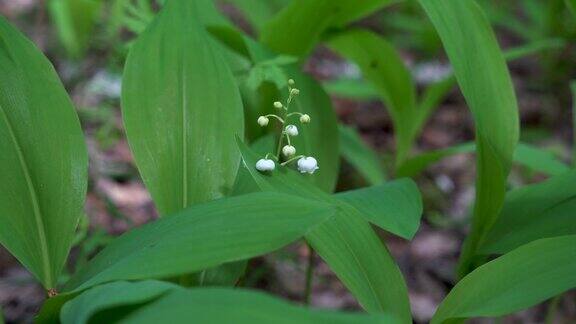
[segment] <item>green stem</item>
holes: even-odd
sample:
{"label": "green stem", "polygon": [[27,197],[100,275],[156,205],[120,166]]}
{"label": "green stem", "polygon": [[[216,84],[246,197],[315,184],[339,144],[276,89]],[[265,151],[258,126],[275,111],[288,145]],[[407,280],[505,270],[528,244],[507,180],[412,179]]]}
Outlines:
{"label": "green stem", "polygon": [[312,289],[313,276],[314,268],[314,251],[311,246],[307,243],[308,253],[308,257],[306,273],[306,282],[304,296],[304,305],[309,306],[310,304],[310,300]]}

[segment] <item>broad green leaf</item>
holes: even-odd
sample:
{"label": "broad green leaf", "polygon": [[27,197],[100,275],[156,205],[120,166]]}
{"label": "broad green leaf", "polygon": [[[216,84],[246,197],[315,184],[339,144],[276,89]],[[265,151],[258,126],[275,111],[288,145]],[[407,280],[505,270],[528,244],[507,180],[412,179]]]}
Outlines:
{"label": "broad green leaf", "polygon": [[[563,174],[571,169],[566,164],[562,162],[552,153],[531,145],[524,143],[519,143],[516,148],[513,159],[516,164],[522,165],[533,171],[540,172],[544,174],[553,176]],[[468,153],[473,153],[476,149],[474,143],[465,143],[456,146],[424,153],[407,160],[399,167],[397,172],[399,176],[415,176],[430,165],[440,160],[455,154]]]}
{"label": "broad green leaf", "polygon": [[355,129],[346,126],[340,125],[339,129],[340,147],[341,154],[350,164],[354,166],[357,170],[370,184],[375,185],[383,183],[386,179],[382,164],[379,157],[376,152],[365,143]]}
{"label": "broad green leaf", "polygon": [[[93,288],[66,304],[62,312],[63,324],[72,323],[87,323],[89,319],[93,321],[109,318],[121,319],[121,323],[183,323],[192,321],[200,323],[386,323],[397,323],[392,316],[384,314],[373,315],[338,312],[301,307],[257,291],[238,289],[206,288],[186,289],[160,282],[149,281],[132,283],[117,282]],[[113,306],[132,306],[127,309]],[[115,293],[111,300],[108,298]],[[94,312],[101,309],[99,314]]]}
{"label": "broad green leaf", "polygon": [[101,0],[50,0],[48,1],[51,16],[54,21],[59,38],[69,55],[75,58],[79,58],[84,54],[89,42],[93,36],[92,34],[99,15],[100,15],[102,5]]}
{"label": "broad green leaf", "polygon": [[200,271],[225,263],[246,259],[272,251],[299,238],[315,226],[327,220],[334,212],[333,208],[325,204],[287,195],[256,193],[233,198],[226,198],[202,204],[197,204],[170,217],[166,217],[131,231],[116,239],[70,279],[66,286],[66,291],[76,291],[109,281],[163,278]]}
{"label": "broad green leaf", "polygon": [[519,135],[519,121],[517,104],[513,86],[505,61],[494,34],[485,16],[479,6],[472,0],[461,1],[447,0],[419,0],[439,34],[451,63],[458,83],[474,118],[476,129],[477,162],[476,197],[471,231],[465,242],[460,263],[459,272],[462,276],[467,273],[474,267],[472,258],[479,244],[496,220],[502,207],[506,190],[506,179],[510,170],[514,151]]}
{"label": "broad green leaf", "polygon": [[576,235],[572,235],[538,240],[520,247],[478,268],[462,279],[451,291],[439,307],[431,323],[449,323],[456,319],[462,319],[474,317],[497,317],[515,312],[529,307],[570,289],[576,287]]}
{"label": "broad green leaf", "polygon": [[0,309],[0,324],[4,324],[4,318],[1,307]]}
{"label": "broad green leaf", "polygon": [[400,271],[384,245],[358,210],[345,202],[339,201],[315,187],[308,184],[305,179],[306,175],[299,174],[286,167],[278,167],[275,171],[264,174],[257,171],[254,166],[259,157],[238,140],[239,145],[244,161],[244,165],[262,191],[283,192],[329,203],[337,208],[337,213],[328,221],[315,228],[306,234],[306,240],[325,261],[340,279],[354,295],[365,310],[371,313],[385,312],[398,318],[401,323],[410,323],[410,311],[405,283]]}
{"label": "broad green leaf", "polygon": [[98,286],[84,292],[75,298],[69,301],[62,307],[60,319],[63,324],[80,324],[89,323],[91,318],[97,316],[99,312],[103,312],[109,309],[140,305],[153,301],[170,292],[184,288],[165,282],[149,280],[149,281],[134,282],[118,281]]}
{"label": "broad green leaf", "polygon": [[0,242],[48,289],[54,288],[71,246],[76,226],[82,213],[87,184],[88,157],[79,121],[72,104],[51,64],[32,43],[0,17],[0,153]]}
{"label": "broad green leaf", "polygon": [[222,197],[228,193],[235,179],[239,157],[234,141],[234,135],[243,135],[243,115],[240,95],[232,73],[199,21],[200,3],[195,1],[174,0],[168,2],[147,29],[140,36],[131,49],[126,64],[122,94],[123,116],[128,140],[143,179],[161,215],[171,214],[192,204]]}
{"label": "broad green leaf", "polygon": [[576,207],[576,170],[552,178],[544,182],[519,188],[508,193],[505,202],[504,207],[498,220],[492,228],[483,243],[479,252],[489,254],[494,253],[503,254],[522,245],[538,239],[572,234],[576,234],[576,218],[574,214]]}
{"label": "broad green leaf", "polygon": [[342,27],[394,2],[393,0],[367,0],[360,2],[353,0],[343,0],[339,1],[325,0],[310,1],[306,0],[294,0],[263,26],[261,33],[261,41],[273,50],[280,53],[291,54],[297,56],[303,56],[309,53],[319,41],[323,33],[331,27]]}
{"label": "broad green leaf", "polygon": [[379,92],[381,98],[390,112],[394,124],[397,147],[397,160],[402,162],[408,154],[417,131],[412,127],[418,113],[416,102],[416,88],[410,73],[399,54],[393,46],[380,36],[367,30],[354,29],[337,34],[328,40],[328,46],[337,53],[354,62],[360,67],[364,78],[370,81]]}
{"label": "broad green leaf", "polygon": [[346,202],[357,209],[369,221],[378,227],[407,239],[412,239],[419,227],[423,209],[421,196],[417,186],[411,179],[400,179],[380,185],[339,193],[334,196],[340,200]]}

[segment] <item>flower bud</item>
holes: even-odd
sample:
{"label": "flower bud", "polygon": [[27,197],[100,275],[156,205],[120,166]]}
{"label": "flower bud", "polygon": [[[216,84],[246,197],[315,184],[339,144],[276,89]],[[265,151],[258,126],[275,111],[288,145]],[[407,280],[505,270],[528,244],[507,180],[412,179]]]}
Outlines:
{"label": "flower bud", "polygon": [[287,125],[285,128],[285,133],[289,135],[290,136],[297,136],[299,134],[298,129],[295,125]]}
{"label": "flower bud", "polygon": [[282,152],[285,157],[289,157],[293,156],[296,152],[296,150],[294,146],[289,145],[285,145],[282,149]]}
{"label": "flower bud", "polygon": [[317,160],[313,157],[303,157],[298,160],[297,165],[298,165],[298,169],[301,173],[305,173],[312,174],[319,168],[317,164]]}
{"label": "flower bud", "polygon": [[264,116],[260,116],[257,121],[259,125],[263,127],[268,125],[269,121],[269,118],[268,118]]}
{"label": "flower bud", "polygon": [[304,115],[300,116],[300,122],[304,124],[310,123],[310,116],[307,114],[302,114]]}
{"label": "flower bud", "polygon": [[273,104],[275,108],[280,109],[284,108],[283,107],[283,104],[281,102],[277,101],[276,100]]}
{"label": "flower bud", "polygon": [[273,160],[269,159],[261,159],[257,161],[256,166],[255,166],[258,171],[264,172],[269,171],[273,171],[275,168],[275,164]]}
{"label": "flower bud", "polygon": [[293,86],[295,83],[296,82],[292,79],[289,79],[288,81],[288,85]]}
{"label": "flower bud", "polygon": [[295,88],[293,88],[292,90],[291,88],[290,94],[293,96],[297,96],[299,93],[299,89]]}

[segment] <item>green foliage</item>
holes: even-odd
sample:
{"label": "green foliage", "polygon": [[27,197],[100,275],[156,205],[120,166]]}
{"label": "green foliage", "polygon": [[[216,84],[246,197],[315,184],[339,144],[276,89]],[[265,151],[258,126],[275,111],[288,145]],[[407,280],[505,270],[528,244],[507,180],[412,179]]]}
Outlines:
{"label": "green foliage", "polygon": [[170,1],[152,24],[139,38],[132,47],[126,63],[122,97],[123,116],[128,140],[143,179],[162,215],[174,213],[192,204],[222,197],[229,192],[236,176],[239,155],[234,142],[234,135],[244,135],[242,104],[239,92],[231,72],[209,38],[202,25],[190,17],[199,17],[196,2]]}
{"label": "green foliage", "polygon": [[219,200],[195,205],[176,214],[132,230],[115,240],[70,279],[66,286],[67,291],[78,291],[99,284],[117,280],[128,280],[158,278],[165,278],[207,269],[224,263],[246,259],[275,250],[297,239],[308,232],[311,228],[327,220],[334,212],[333,208],[321,203],[286,195],[257,193],[239,197]]}
{"label": "green foliage", "polygon": [[[122,323],[156,323],[166,321],[179,323],[191,320],[190,314],[194,314],[194,321],[216,323],[295,323],[398,323],[391,316],[383,314],[374,315],[343,313],[308,309],[291,304],[255,291],[236,289],[209,288],[193,289],[186,289],[163,282],[150,281],[133,283],[125,282],[116,282],[93,288],[66,304],[62,312],[62,323],[87,323],[89,319],[102,321],[116,319],[123,314],[118,311],[122,307],[131,308],[130,314],[122,318]],[[110,295],[114,296],[111,300]]]}
{"label": "green foliage", "polygon": [[522,245],[538,239],[572,234],[576,234],[576,219],[573,214],[576,207],[576,189],[574,185],[576,178],[576,171],[570,171],[541,183],[522,187],[512,191],[507,194],[504,207],[498,220],[486,237],[480,250],[483,253],[494,253],[503,254]]}
{"label": "green foliage", "polygon": [[431,0],[427,1],[420,0],[421,4],[439,33],[451,63],[460,88],[471,110],[476,127],[477,167],[476,197],[471,232],[466,240],[462,254],[460,268],[460,275],[468,273],[473,267],[472,257],[479,244],[496,220],[503,205],[506,187],[506,179],[511,167],[513,153],[519,137],[519,123],[517,103],[511,79],[504,59],[492,30],[482,11],[474,1]]}
{"label": "green foliage", "polygon": [[56,27],[59,38],[62,44],[66,50],[69,56],[78,59],[83,56],[90,42],[94,28],[101,13],[102,4],[100,0],[49,0],[48,5],[49,5],[50,13]]}
{"label": "green foliage", "polygon": [[330,0],[309,1],[305,0],[294,0],[263,26],[260,36],[262,42],[276,52],[300,56],[307,54],[313,49],[325,31],[331,28],[342,27],[355,20],[367,15],[376,10],[391,4],[394,0],[367,0],[360,3],[353,0],[334,1]]}
{"label": "green foliage", "polygon": [[65,262],[74,237],[74,231],[81,215],[86,191],[88,158],[78,118],[70,100],[50,63],[32,43],[0,17],[0,152],[0,179],[0,242],[48,289],[55,288],[56,282]]}
{"label": "green foliage", "polygon": [[415,121],[420,117],[416,116],[423,110],[417,110],[416,97],[416,89],[410,73],[403,63],[402,59],[392,45],[374,33],[364,30],[350,30],[339,34],[332,38],[328,42],[329,47],[357,64],[362,71],[364,77],[374,85],[380,94],[380,96],[390,111],[394,123],[397,146],[397,161],[402,161],[408,154],[417,131]]}
{"label": "green foliage", "polygon": [[455,319],[461,319],[473,317],[496,317],[508,314],[529,307],[570,289],[576,287],[576,248],[576,235],[571,235],[539,240],[522,246],[478,268],[462,279],[451,291],[439,307],[431,323],[448,323]]}
{"label": "green foliage", "polygon": [[347,203],[334,200],[331,196],[310,185],[292,170],[282,167],[266,175],[259,172],[253,167],[258,159],[256,155],[240,141],[238,141],[243,158],[245,166],[260,189],[264,191],[282,192],[319,200],[334,205],[337,209],[337,213],[328,221],[309,232],[305,237],[308,242],[328,264],[335,273],[355,296],[364,309],[371,313],[382,312],[389,313],[400,319],[402,323],[409,322],[410,314],[406,286],[401,273],[386,249],[359,211]]}
{"label": "green foliage", "polygon": [[[519,143],[515,150],[513,158],[515,163],[522,165],[533,171],[540,172],[549,176],[559,175],[569,171],[569,167],[558,159],[554,154],[534,146],[523,143]],[[399,167],[397,172],[399,176],[415,176],[432,164],[442,159],[457,154],[476,152],[476,148],[474,143],[466,143],[443,149],[428,152],[418,155],[407,160]]]}
{"label": "green foliage", "polygon": [[419,227],[422,214],[422,203],[418,188],[412,180],[404,178],[380,185],[336,194],[335,197],[349,204],[357,209],[371,223],[383,229],[409,240],[412,239]]}

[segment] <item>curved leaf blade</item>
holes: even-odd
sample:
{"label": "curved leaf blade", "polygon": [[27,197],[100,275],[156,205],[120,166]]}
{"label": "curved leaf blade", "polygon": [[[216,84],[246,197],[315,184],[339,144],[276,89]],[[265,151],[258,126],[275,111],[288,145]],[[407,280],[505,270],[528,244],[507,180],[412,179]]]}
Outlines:
{"label": "curved leaf blade", "polygon": [[389,110],[393,120],[398,150],[397,157],[398,162],[404,160],[408,154],[417,131],[414,126],[418,113],[416,101],[416,87],[410,73],[396,49],[382,37],[370,31],[359,29],[354,29],[340,33],[329,39],[327,45],[334,51],[357,64],[360,68],[364,78],[370,81],[378,91],[382,99]]}
{"label": "curved leaf blade", "polygon": [[544,182],[519,188],[508,193],[501,215],[487,236],[478,252],[488,254],[495,253],[502,254],[534,240],[551,237],[576,234],[576,218],[574,214],[576,207],[576,171],[569,172],[552,178]]}
{"label": "curved leaf blade", "polygon": [[162,278],[204,270],[221,264],[245,259],[275,250],[301,237],[313,227],[325,221],[334,213],[333,208],[325,203],[316,202],[292,196],[270,193],[256,193],[198,204],[169,217],[163,218],[133,230],[116,239],[70,279],[66,286],[66,291],[77,291],[99,284],[117,280],[128,280]]}
{"label": "curved leaf blade", "polygon": [[149,281],[134,282],[118,281],[98,286],[88,290],[82,293],[73,299],[65,303],[61,310],[60,319],[63,324],[80,324],[89,323],[90,319],[98,313],[112,308],[138,305],[153,301],[174,290],[183,289],[179,286],[167,282],[148,280]]}
{"label": "curved leaf blade", "polygon": [[195,1],[174,0],[168,2],[156,18],[132,46],[126,65],[122,95],[122,111],[128,140],[143,179],[162,215],[174,213],[192,204],[223,197],[228,193],[234,182],[240,157],[235,146],[234,135],[244,135],[243,110],[239,92],[233,76],[225,61],[215,49],[199,18],[200,4]]}
{"label": "curved leaf blade", "polygon": [[409,240],[412,239],[419,227],[423,210],[421,194],[413,180],[404,178],[380,185],[354,190],[336,194],[335,198],[345,202],[354,207],[371,223],[387,231]]}
{"label": "curved leaf blade", "polygon": [[473,255],[486,234],[497,218],[503,205],[506,188],[506,179],[511,167],[513,153],[519,137],[519,121],[517,103],[513,86],[503,55],[487,19],[478,5],[472,0],[463,1],[445,0],[419,0],[422,6],[438,32],[451,62],[457,81],[474,117],[476,129],[477,164],[476,199],[470,235],[466,239],[461,257],[459,273],[463,276],[473,268]]}
{"label": "curved leaf blade", "polygon": [[[298,306],[260,292],[242,289],[205,288],[187,289],[166,283],[153,281],[131,283],[127,282],[115,282],[93,288],[67,303],[63,309],[62,318],[62,323],[87,323],[98,309],[101,315],[116,315],[122,319],[122,323],[148,323],[169,322],[176,323],[189,322],[191,318],[200,323],[361,323],[397,323],[391,316],[383,314],[374,315],[339,312],[312,309]],[[122,309],[113,307],[132,305],[131,312],[121,313]],[[112,300],[106,300],[112,295]]]}
{"label": "curved leaf blade", "polygon": [[81,215],[87,186],[87,175],[88,157],[79,121],[72,104],[51,64],[32,43],[0,17],[0,152],[0,233],[0,242],[48,289],[54,288],[58,276],[66,260],[74,235],[75,228]]}
{"label": "curved leaf blade", "polygon": [[559,294],[576,286],[576,235],[571,235],[539,240],[522,246],[478,268],[462,279],[451,291],[439,307],[431,323],[448,323],[452,319],[462,319],[472,317],[495,317],[505,315],[529,307]]}

